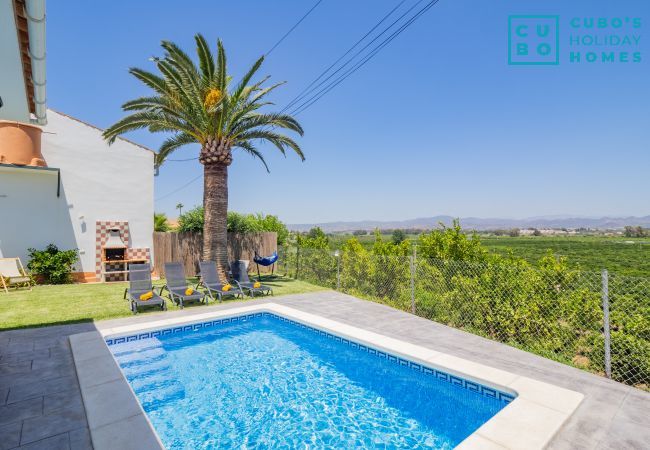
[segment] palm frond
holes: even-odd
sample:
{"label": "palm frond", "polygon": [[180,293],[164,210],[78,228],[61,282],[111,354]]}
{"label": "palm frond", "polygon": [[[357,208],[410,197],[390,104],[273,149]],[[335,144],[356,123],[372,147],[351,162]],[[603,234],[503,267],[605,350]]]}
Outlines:
{"label": "palm frond", "polygon": [[213,80],[215,71],[215,64],[208,44],[204,37],[200,34],[195,35],[197,55],[199,59],[199,66],[203,77],[207,84]]}
{"label": "palm frond", "polygon": [[160,166],[169,155],[179,148],[186,145],[192,144],[196,144],[197,142],[196,138],[186,133],[182,132],[170,137],[163,142],[160,147],[158,153],[156,153],[156,158],[155,165]]}
{"label": "palm frond", "polygon": [[262,163],[266,169],[267,173],[270,173],[270,170],[262,154],[258,149],[253,146],[253,144],[248,141],[244,141],[236,145],[236,148],[240,148],[254,157],[259,159]]}

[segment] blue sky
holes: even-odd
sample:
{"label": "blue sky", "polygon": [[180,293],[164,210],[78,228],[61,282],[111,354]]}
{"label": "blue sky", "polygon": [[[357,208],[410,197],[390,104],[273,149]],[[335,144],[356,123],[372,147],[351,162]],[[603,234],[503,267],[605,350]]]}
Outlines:
{"label": "blue sky", "polygon": [[[521,217],[564,214],[585,216],[649,214],[650,160],[650,3],[645,0],[527,0],[442,0],[383,50],[376,57],[298,117],[307,133],[299,141],[308,159],[304,162],[289,154],[285,159],[271,147],[264,147],[271,173],[245,153],[236,153],[230,172],[230,210],[273,213],[289,223],[374,219],[395,220],[444,214],[483,217]],[[104,128],[123,116],[120,104],[148,91],[126,72],[132,66],[154,69],[149,57],[161,54],[159,42],[165,38],[193,52],[193,34],[201,32],[212,42],[221,37],[228,53],[230,72],[237,77],[272,45],[313,5],[315,1],[107,1],[48,2],[48,106]],[[268,58],[260,73],[289,82],[273,97],[280,109],[389,11],[398,0],[325,0]],[[599,34],[640,34],[641,63],[569,63],[568,58],[569,20],[574,17],[641,17],[641,28],[604,29]],[[551,14],[560,16],[560,64],[556,66],[508,66],[508,16],[516,14]],[[181,201],[187,208],[202,202],[201,180],[167,196],[202,172],[199,162],[166,163],[156,180],[156,210],[176,217],[175,205]],[[142,131],[127,136],[155,150],[165,137]],[[172,159],[196,157],[197,146],[179,150]],[[401,11],[417,1],[406,0]]]}

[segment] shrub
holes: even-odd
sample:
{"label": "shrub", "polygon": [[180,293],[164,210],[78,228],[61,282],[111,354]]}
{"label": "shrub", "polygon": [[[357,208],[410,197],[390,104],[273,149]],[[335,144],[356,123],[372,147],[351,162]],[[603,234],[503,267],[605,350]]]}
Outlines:
{"label": "shrub", "polygon": [[[285,224],[279,220],[277,216],[269,215],[265,215],[261,213],[253,214],[243,214],[230,211],[227,216],[227,228],[228,232],[241,233],[268,232],[277,232],[277,242],[279,246],[284,245],[288,238],[289,232]],[[204,224],[204,207],[198,206],[179,216],[178,231],[183,232],[202,232]]]}
{"label": "shrub", "polygon": [[159,232],[166,232],[170,230],[170,227],[167,221],[167,216],[163,213],[154,213],[154,231]]}
{"label": "shrub", "polygon": [[40,276],[45,284],[63,284],[71,282],[71,273],[74,265],[78,260],[78,253],[76,249],[68,250],[59,250],[57,246],[53,244],[49,244],[44,250],[37,250],[33,248],[28,249],[30,260],[27,266],[30,271],[35,274]]}

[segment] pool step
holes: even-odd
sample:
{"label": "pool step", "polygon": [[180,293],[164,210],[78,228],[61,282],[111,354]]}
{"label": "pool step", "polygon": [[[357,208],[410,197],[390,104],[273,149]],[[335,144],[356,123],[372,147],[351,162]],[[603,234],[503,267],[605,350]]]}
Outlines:
{"label": "pool step", "polygon": [[153,361],[157,361],[166,358],[166,351],[161,347],[155,347],[140,351],[126,352],[115,356],[121,367],[129,367],[135,365],[149,364]]}
{"label": "pool step", "polygon": [[142,392],[136,392],[138,398],[144,409],[147,411],[155,410],[160,406],[166,406],[175,401],[183,399],[185,396],[185,389],[180,383],[176,382],[166,386],[162,386],[155,389]]}
{"label": "pool step", "polygon": [[184,398],[185,392],[183,384],[177,380],[177,375],[173,372],[167,353],[158,340],[152,339],[120,344],[117,348],[113,349],[113,353],[144,409],[150,411],[161,405]]}
{"label": "pool step", "polygon": [[138,364],[131,364],[127,366],[123,366],[122,370],[127,378],[130,379],[150,375],[164,371],[168,371],[172,369],[169,363],[166,358],[160,358],[151,362]]}

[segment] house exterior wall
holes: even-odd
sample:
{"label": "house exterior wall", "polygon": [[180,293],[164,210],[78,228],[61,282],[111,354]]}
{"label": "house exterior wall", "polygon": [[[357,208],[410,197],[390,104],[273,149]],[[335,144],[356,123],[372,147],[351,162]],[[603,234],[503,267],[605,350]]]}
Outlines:
{"label": "house exterior wall", "polygon": [[118,138],[110,148],[101,137],[101,130],[54,111],[48,109],[48,123],[42,135],[42,153],[49,168],[60,168],[61,180],[60,197],[56,196],[56,173],[26,169],[0,172],[0,252],[5,256],[20,256],[26,263],[28,247],[42,248],[50,242],[64,249],[79,248],[81,257],[76,270],[95,276],[96,221],[128,221],[132,247],[153,249],[153,196],[154,154],[149,150]]}

